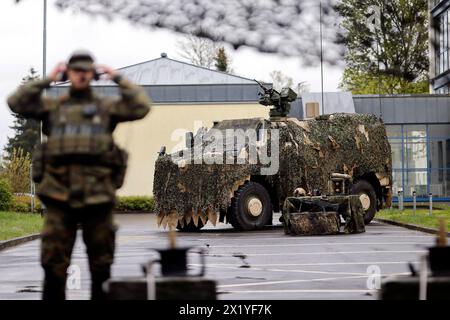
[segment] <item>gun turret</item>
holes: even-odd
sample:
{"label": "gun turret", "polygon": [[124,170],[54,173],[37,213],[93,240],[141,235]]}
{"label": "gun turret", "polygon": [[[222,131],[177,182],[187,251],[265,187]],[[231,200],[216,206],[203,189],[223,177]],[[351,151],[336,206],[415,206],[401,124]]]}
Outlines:
{"label": "gun turret", "polygon": [[273,118],[281,117],[285,117],[289,114],[290,110],[291,104],[297,98],[297,94],[290,88],[284,88],[279,92],[273,88],[269,88],[265,86],[261,83],[256,80],[254,81],[262,88],[263,92],[259,92],[260,97],[259,102],[261,105],[268,106],[274,106],[270,111],[270,117]]}

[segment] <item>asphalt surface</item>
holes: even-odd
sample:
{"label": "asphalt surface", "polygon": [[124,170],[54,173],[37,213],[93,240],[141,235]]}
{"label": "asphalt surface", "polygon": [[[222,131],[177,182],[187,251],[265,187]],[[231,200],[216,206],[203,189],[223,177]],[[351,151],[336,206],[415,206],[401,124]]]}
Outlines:
{"label": "asphalt surface", "polygon": [[[381,223],[370,223],[365,234],[326,236],[302,237],[285,236],[281,227],[274,227],[254,232],[236,232],[228,226],[222,224],[215,228],[208,225],[202,233],[177,233],[177,245],[182,246],[193,246],[205,248],[207,254],[207,278],[218,280],[219,299],[377,299],[378,271],[382,277],[409,273],[408,262],[412,262],[417,266],[421,254],[425,252],[426,248],[434,243],[434,238],[427,234]],[[167,247],[167,232],[157,229],[154,215],[116,215],[116,222],[119,226],[116,257],[112,272],[114,277],[142,276],[141,265],[152,259],[156,259],[158,255],[151,249]],[[0,252],[0,299],[39,299],[41,295],[41,287],[43,274],[39,262],[40,239]],[[84,245],[79,234],[72,260],[72,272],[80,275],[81,282],[72,281],[70,285],[73,289],[68,290],[68,299],[89,299],[89,275]],[[189,260],[192,274],[198,272],[200,264],[198,254],[192,253]]]}

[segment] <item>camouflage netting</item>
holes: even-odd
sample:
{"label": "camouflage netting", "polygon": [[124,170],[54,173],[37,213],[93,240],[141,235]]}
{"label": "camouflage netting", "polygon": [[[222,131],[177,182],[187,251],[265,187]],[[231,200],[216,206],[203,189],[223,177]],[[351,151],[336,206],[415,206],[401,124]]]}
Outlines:
{"label": "camouflage netting", "polygon": [[311,197],[307,196],[303,197],[289,197],[284,201],[282,216],[280,220],[283,224],[285,233],[292,235],[306,235],[335,234],[340,232],[340,214],[345,220],[344,232],[348,234],[351,233],[365,233],[364,212],[361,202],[358,195],[339,195],[325,197],[319,196]]}
{"label": "camouflage netting", "polygon": [[226,211],[230,205],[234,192],[254,174],[259,171],[256,166],[248,165],[214,164],[210,165],[204,164],[203,165],[191,164],[180,165],[173,162],[170,156],[166,155],[159,158],[156,163],[154,181],[154,195],[156,202],[156,210],[159,214],[158,224],[168,225],[175,228],[178,222],[182,225],[190,223],[193,218],[194,224],[198,224],[199,218],[205,225],[207,220],[215,225],[220,211]]}
{"label": "camouflage netting", "polygon": [[174,227],[179,223],[183,225],[193,220],[196,226],[200,220],[204,223],[209,220],[215,225],[219,213],[227,211],[235,191],[247,181],[257,179],[273,192],[281,205],[286,198],[293,195],[294,190],[301,187],[308,193],[327,194],[330,174],[335,172],[348,174],[357,179],[367,173],[375,173],[380,178],[391,179],[391,154],[384,124],[373,115],[352,114],[334,114],[307,121],[300,121],[296,119],[289,119],[285,121],[274,121],[265,123],[265,128],[280,129],[280,168],[277,175],[269,176],[260,176],[260,165],[184,164],[182,160],[175,164],[169,155],[162,156],[156,161],[154,184],[154,193],[157,211],[159,215],[158,223]]}
{"label": "camouflage netting", "polygon": [[367,173],[373,172],[382,177],[391,178],[391,149],[386,137],[386,130],[384,125],[375,115],[353,114],[335,114],[320,117],[307,121],[299,121],[295,119],[290,119],[286,121],[273,124],[286,130],[280,130],[280,182],[280,204],[288,196],[292,195],[294,190],[299,187],[304,188],[307,193],[327,194],[328,190],[328,183],[330,174],[335,172],[348,174],[355,178],[360,177]]}

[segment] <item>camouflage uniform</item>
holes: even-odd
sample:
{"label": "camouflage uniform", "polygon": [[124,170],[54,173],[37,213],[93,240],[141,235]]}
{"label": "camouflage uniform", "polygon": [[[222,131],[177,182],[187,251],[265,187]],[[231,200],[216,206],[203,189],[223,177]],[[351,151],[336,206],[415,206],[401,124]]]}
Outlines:
{"label": "camouflage uniform", "polygon": [[66,279],[78,226],[81,225],[88,255],[92,282],[91,293],[93,299],[104,298],[101,288],[103,282],[110,277],[110,267],[113,261],[115,236],[115,227],[113,223],[112,211],[115,201],[115,190],[122,185],[126,164],[126,154],[114,144],[112,133],[119,122],[138,120],[144,117],[149,111],[151,101],[142,89],[119,75],[112,80],[118,84],[122,94],[122,98],[98,97],[92,92],[91,88],[81,91],[71,88],[68,95],[58,98],[42,97],[43,90],[49,88],[51,81],[47,79],[30,82],[22,86],[7,100],[12,111],[25,117],[41,120],[43,124],[43,133],[48,136],[48,141],[36,150],[34,160],[34,181],[39,182],[37,194],[47,207],[47,211],[42,235],[41,262],[45,272],[44,290],[43,299],[64,299]]}

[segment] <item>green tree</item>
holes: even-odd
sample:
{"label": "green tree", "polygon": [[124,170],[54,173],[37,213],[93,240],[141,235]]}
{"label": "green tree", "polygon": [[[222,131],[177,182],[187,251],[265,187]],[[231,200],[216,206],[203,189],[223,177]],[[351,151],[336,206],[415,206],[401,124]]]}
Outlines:
{"label": "green tree", "polygon": [[218,49],[214,58],[216,70],[228,73],[230,72],[230,60],[228,56],[224,47],[223,46]]}
{"label": "green tree", "polygon": [[386,94],[407,93],[423,93],[428,92],[428,4],[427,0],[368,0],[364,1],[354,0],[341,0],[335,8],[342,18],[342,26],[345,31],[343,39],[347,49],[345,57],[346,67],[341,84],[341,88],[357,93],[373,94],[380,93]]}
{"label": "green tree", "polygon": [[[40,134],[40,123],[33,119],[27,119],[17,114],[13,114],[15,118],[13,125],[10,128],[14,130],[14,136],[8,138],[8,141],[5,150],[8,154],[8,158],[10,156],[14,149],[22,149],[26,153],[32,154],[35,145],[39,142]],[[40,77],[35,70],[31,68],[28,75],[22,79],[22,84],[38,79]]]}

